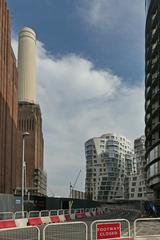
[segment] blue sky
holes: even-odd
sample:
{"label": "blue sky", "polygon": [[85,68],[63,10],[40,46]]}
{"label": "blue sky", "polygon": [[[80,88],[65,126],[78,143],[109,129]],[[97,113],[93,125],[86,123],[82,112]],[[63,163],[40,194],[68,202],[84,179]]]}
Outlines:
{"label": "blue sky", "polygon": [[29,26],[36,31],[38,40],[37,47],[37,76],[38,98],[42,109],[44,134],[45,138],[45,164],[48,174],[48,180],[49,188],[57,195],[67,195],[69,190],[69,181],[73,182],[81,167],[83,174],[79,182],[78,189],[83,189],[84,183],[85,169],[84,142],[89,138],[95,136],[99,136],[107,132],[117,132],[117,134],[122,134],[132,140],[136,137],[139,137],[144,131],[144,26],[145,19],[144,4],[144,0],[48,0],[13,0],[7,0],[11,15],[13,37],[12,42],[16,53],[17,46],[17,35],[20,29],[24,26]]}

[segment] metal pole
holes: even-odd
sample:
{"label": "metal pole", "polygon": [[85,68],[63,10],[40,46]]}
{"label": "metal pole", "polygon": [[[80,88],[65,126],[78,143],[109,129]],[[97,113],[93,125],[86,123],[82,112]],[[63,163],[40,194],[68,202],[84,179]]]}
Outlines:
{"label": "metal pole", "polygon": [[21,136],[23,137],[22,142],[23,146],[22,144],[22,194],[21,192],[22,196],[22,201],[21,199],[22,203],[22,214],[24,211],[24,157],[25,143],[25,135]]}
{"label": "metal pole", "polygon": [[27,175],[26,171],[27,165],[26,167],[26,163],[24,160],[24,199],[26,194],[27,196],[27,182],[26,173]]}
{"label": "metal pole", "polygon": [[22,203],[22,215],[24,211],[24,178],[25,164],[24,158],[25,156],[25,137],[29,135],[29,133],[28,132],[24,132],[22,135],[22,194],[21,192],[22,196],[22,201],[21,199]]}

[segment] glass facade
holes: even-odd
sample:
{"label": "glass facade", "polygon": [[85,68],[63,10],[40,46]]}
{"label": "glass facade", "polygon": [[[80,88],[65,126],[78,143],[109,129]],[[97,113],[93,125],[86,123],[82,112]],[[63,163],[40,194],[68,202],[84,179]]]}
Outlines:
{"label": "glass facade", "polygon": [[160,0],[146,0],[146,11],[147,15],[146,19],[145,40],[145,132],[146,140],[145,144],[146,148],[146,158],[147,162],[146,166],[147,178],[147,182],[150,188],[154,190],[156,197],[156,192],[158,191],[160,182],[158,175],[160,175],[160,80],[159,82],[160,76],[160,53],[159,49],[160,41],[160,33],[159,29],[160,23]]}
{"label": "glass facade", "polygon": [[146,3],[146,14],[148,11],[149,7],[152,0],[146,0],[145,5]]}
{"label": "glass facade", "polygon": [[85,185],[86,191],[91,197],[92,195],[93,200],[104,201],[111,201],[128,198],[128,181],[125,181],[133,170],[133,148],[131,142],[124,137],[113,134],[105,134],[100,137],[88,140],[85,144],[86,166],[86,178]]}

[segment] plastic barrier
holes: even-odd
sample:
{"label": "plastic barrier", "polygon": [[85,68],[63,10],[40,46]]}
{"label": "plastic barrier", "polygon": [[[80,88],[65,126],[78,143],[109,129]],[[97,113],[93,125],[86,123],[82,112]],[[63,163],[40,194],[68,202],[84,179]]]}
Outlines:
{"label": "plastic barrier", "polygon": [[28,218],[25,218],[21,219],[15,219],[16,227],[26,227],[28,222]]}
{"label": "plastic barrier", "polygon": [[49,216],[49,210],[41,210],[40,213],[40,217],[45,217]]}
{"label": "plastic barrier", "polygon": [[28,218],[28,212],[26,211],[21,212],[23,211],[18,211],[14,213],[14,219],[19,219]]}
{"label": "plastic barrier", "polygon": [[60,222],[65,222],[66,220],[65,216],[63,215],[59,215]]}
{"label": "plastic barrier", "polygon": [[70,215],[68,214],[63,215],[65,216],[66,221],[70,221],[71,219]]}
{"label": "plastic barrier", "polygon": [[28,215],[29,219],[30,218],[40,217],[40,212],[38,211],[30,211]]}
{"label": "plastic barrier", "polygon": [[86,216],[85,215],[84,213],[77,213],[75,215],[77,220],[78,219],[82,219]]}
{"label": "plastic barrier", "polygon": [[91,215],[94,216],[96,216],[96,209],[93,208],[91,211]]}
{"label": "plastic barrier", "polygon": [[15,220],[11,220],[13,219],[9,220],[1,220],[0,223],[0,229],[7,228],[12,228],[16,227],[16,225]]}
{"label": "plastic barrier", "polygon": [[75,220],[75,210],[73,209],[71,209],[69,213],[71,218],[71,220]]}
{"label": "plastic barrier", "polygon": [[51,223],[51,220],[49,216],[45,216],[47,217],[41,217],[41,219],[43,224],[47,224]]}
{"label": "plastic barrier", "polygon": [[52,223],[56,223],[60,222],[60,219],[58,215],[52,215],[54,216],[50,216],[51,221]]}
{"label": "plastic barrier", "polygon": [[85,212],[85,215],[88,219],[88,217],[92,217],[91,216],[90,212]]}
{"label": "plastic barrier", "polygon": [[43,224],[41,218],[40,217],[37,217],[33,218],[29,218],[28,221],[28,225],[31,226],[35,226],[42,225]]}
{"label": "plastic barrier", "polygon": [[54,215],[58,215],[58,210],[50,210],[49,214],[50,216]]}

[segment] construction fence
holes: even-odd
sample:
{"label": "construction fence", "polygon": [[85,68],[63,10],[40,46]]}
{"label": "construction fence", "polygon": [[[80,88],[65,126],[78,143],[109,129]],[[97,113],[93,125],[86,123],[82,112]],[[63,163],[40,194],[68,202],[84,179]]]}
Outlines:
{"label": "construction fence", "polygon": [[0,240],[27,240],[86,240],[102,240],[100,239],[109,240],[160,240],[160,218],[140,218],[135,220],[131,226],[129,221],[125,219],[98,220],[91,222],[84,222],[80,221],[59,223],[53,223],[39,227],[29,227],[6,229],[0,229]]}

